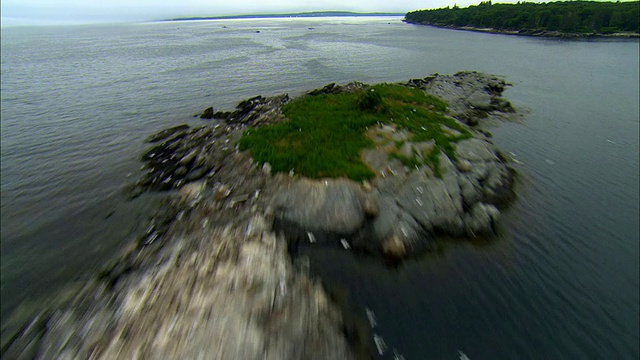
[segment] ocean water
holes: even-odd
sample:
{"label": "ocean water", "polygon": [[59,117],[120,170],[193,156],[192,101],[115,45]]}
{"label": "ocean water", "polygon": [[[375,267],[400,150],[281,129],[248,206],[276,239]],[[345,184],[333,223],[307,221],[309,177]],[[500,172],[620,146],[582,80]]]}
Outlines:
{"label": "ocean water", "polygon": [[387,349],[379,358],[392,359],[394,351],[408,359],[459,359],[461,351],[472,359],[606,358],[631,359],[639,358],[639,135],[639,41],[566,41],[474,33],[403,24],[399,17],[356,18],[232,20],[2,29],[1,82],[1,308],[3,332],[52,300],[72,291],[136,236],[155,203],[154,196],[126,201],[119,190],[138,175],[144,137],[164,127],[182,123],[199,124],[203,121],[192,116],[209,106],[229,110],[241,99],[256,95],[295,94],[330,83],[400,81],[441,73],[475,70],[503,75],[513,86],[505,94],[525,115],[522,121],[497,124],[492,130],[496,144],[519,161],[518,199],[503,215],[503,235],[485,244],[449,243],[441,251],[407,262],[393,270],[376,259],[357,257],[346,251],[305,249],[313,271],[333,287],[347,290],[356,312],[372,311],[377,320],[372,332],[384,339]]}

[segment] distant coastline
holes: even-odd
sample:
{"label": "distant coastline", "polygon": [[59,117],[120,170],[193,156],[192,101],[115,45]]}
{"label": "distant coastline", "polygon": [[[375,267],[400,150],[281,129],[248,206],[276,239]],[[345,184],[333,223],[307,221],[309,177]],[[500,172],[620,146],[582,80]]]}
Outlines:
{"label": "distant coastline", "polygon": [[354,12],[332,11],[324,11],[322,12],[311,12],[289,13],[261,14],[235,15],[196,17],[179,18],[159,20],[164,22],[179,21],[215,20],[251,19],[289,18],[302,18],[325,17],[363,17],[386,16],[404,16],[404,13],[362,13]]}
{"label": "distant coastline", "polygon": [[545,3],[535,3],[519,2],[515,4],[494,4],[490,0],[463,8],[457,6],[435,9],[413,11],[406,14],[404,22],[453,29],[510,35],[564,38],[640,38],[640,5],[639,1],[619,2],[564,1]]}
{"label": "distant coastline", "polygon": [[569,39],[573,38],[578,39],[585,39],[589,38],[598,39],[608,38],[625,39],[640,39],[640,34],[632,32],[623,32],[607,34],[589,33],[566,33],[558,31],[538,30],[529,29],[527,30],[512,30],[489,28],[482,28],[467,26],[461,26],[438,24],[434,24],[419,22],[414,22],[403,19],[405,23],[416,25],[429,26],[445,29],[486,33],[508,35],[538,37],[561,38]]}

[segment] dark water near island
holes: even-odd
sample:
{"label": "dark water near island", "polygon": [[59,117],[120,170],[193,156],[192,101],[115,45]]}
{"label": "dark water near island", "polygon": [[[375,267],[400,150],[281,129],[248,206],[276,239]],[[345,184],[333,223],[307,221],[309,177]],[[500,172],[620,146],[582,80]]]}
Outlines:
{"label": "dark water near island", "polygon": [[377,326],[371,331],[383,338],[388,348],[382,358],[392,359],[394,349],[408,359],[458,359],[461,351],[471,359],[637,359],[639,355],[639,105],[639,49],[637,41],[564,41],[462,32],[403,24],[399,18],[248,20],[2,29],[1,92],[1,287],[3,329],[73,289],[88,278],[138,233],[155,202],[145,197],[126,203],[119,189],[137,175],[143,138],[163,127],[182,123],[199,124],[192,115],[207,107],[230,108],[241,99],[255,95],[296,94],[329,83],[399,81],[439,73],[475,70],[503,75],[514,84],[504,95],[527,114],[522,122],[505,122],[492,129],[496,144],[519,161],[518,199],[504,215],[504,234],[497,240],[483,244],[451,243],[439,251],[391,270],[375,259],[357,258],[342,250],[309,252],[312,270],[337,287],[345,287],[361,313],[368,307],[376,316]]}

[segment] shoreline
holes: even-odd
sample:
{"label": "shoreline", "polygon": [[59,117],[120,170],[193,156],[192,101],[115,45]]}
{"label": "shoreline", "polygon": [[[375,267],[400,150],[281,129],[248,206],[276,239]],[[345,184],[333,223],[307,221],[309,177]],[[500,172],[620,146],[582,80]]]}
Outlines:
{"label": "shoreline", "polygon": [[618,33],[608,34],[586,33],[564,33],[557,31],[535,30],[503,30],[491,28],[479,28],[466,26],[444,25],[428,23],[414,22],[403,19],[402,21],[408,24],[424,26],[431,26],[436,28],[484,33],[504,35],[529,37],[567,39],[574,39],[578,40],[587,39],[605,39],[628,40],[636,40],[640,39],[640,33]]}
{"label": "shoreline", "polygon": [[233,15],[211,16],[179,18],[156,20],[159,22],[175,22],[192,21],[215,20],[230,20],[253,19],[269,19],[292,18],[312,18],[335,17],[401,17],[405,15],[404,13],[365,13],[351,12],[330,11],[326,12],[313,12],[291,13],[260,14],[246,15]]}
{"label": "shoreline", "polygon": [[[282,122],[282,106],[292,100],[286,94],[264,98],[260,96],[241,101],[234,112],[204,112],[221,120],[195,127],[179,126],[163,130],[147,139],[152,147],[142,155],[145,172],[131,190],[130,196],[170,190],[164,203],[148,223],[147,230],[66,306],[44,310],[2,349],[2,357],[58,358],[63,356],[102,358],[128,357],[134,354],[155,358],[189,358],[203,353],[224,352],[226,357],[250,359],[313,358],[367,358],[377,345],[362,320],[331,296],[295,257],[296,242],[306,241],[399,260],[428,250],[432,235],[445,231],[464,237],[477,231],[490,236],[495,229],[499,203],[510,201],[514,174],[479,123],[515,111],[501,95],[508,84],[498,77],[472,72],[461,72],[454,75],[434,75],[400,84],[448,100],[450,113],[461,125],[475,130],[476,138],[465,140],[455,162],[441,154],[442,177],[417,173],[430,171],[426,166],[415,172],[395,159],[377,157],[380,176],[369,184],[342,179],[309,180],[292,174],[272,173],[269,164],[259,164],[245,151],[239,151],[238,142],[246,129]],[[343,86],[331,84],[302,96],[322,96],[365,89],[366,84],[354,83]],[[419,144],[408,141],[406,132],[387,128],[376,129],[378,138],[388,136],[411,152]],[[431,211],[425,211],[389,194],[404,192],[421,207],[423,201]],[[461,136],[451,128],[445,128],[448,136]],[[346,217],[353,221],[341,222],[333,216]]]}

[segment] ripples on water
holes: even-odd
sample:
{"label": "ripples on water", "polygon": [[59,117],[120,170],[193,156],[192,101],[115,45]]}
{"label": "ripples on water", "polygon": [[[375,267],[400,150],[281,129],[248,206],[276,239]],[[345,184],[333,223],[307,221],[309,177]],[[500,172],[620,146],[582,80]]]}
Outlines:
{"label": "ripples on water", "polygon": [[459,358],[461,352],[473,360],[499,358],[639,358],[638,345],[638,41],[572,42],[470,33],[406,25],[396,19],[316,19],[227,21],[2,29],[2,165],[2,327],[11,314],[28,314],[53,292],[84,279],[135,235],[154,203],[145,199],[125,203],[117,191],[136,172],[143,138],[165,125],[200,122],[190,116],[208,106],[228,108],[244,97],[288,92],[293,95],[336,81],[402,81],[434,73],[454,73],[461,70],[477,70],[505,75],[515,86],[504,94],[518,106],[529,110],[523,123],[504,123],[492,130],[497,144],[520,160],[519,200],[504,214],[504,236],[483,246],[452,242],[439,252],[408,262],[398,269],[387,269],[376,260],[355,258],[343,250],[309,251],[313,270],[334,286],[348,288],[358,313],[370,308],[376,315],[376,332],[389,347],[383,358],[393,358],[393,348],[408,359]]}

